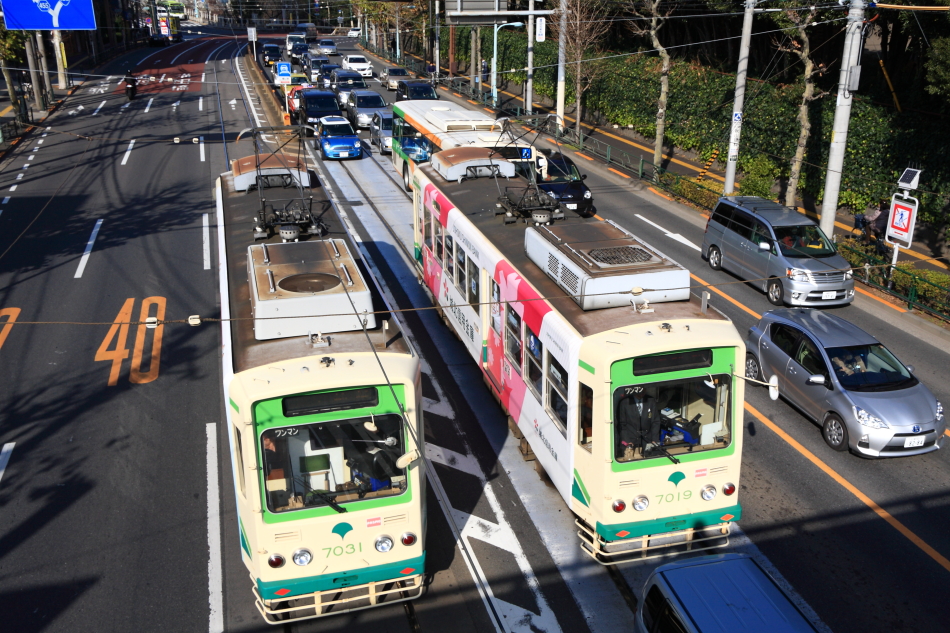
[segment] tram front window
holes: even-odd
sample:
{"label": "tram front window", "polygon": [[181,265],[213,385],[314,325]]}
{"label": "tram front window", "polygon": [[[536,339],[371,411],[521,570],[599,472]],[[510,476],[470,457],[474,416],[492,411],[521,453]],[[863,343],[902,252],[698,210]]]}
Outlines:
{"label": "tram front window", "polygon": [[699,377],[663,382],[624,386],[615,390],[613,395],[615,460],[625,462],[665,457],[727,447],[731,441],[731,411],[730,402],[731,380],[727,374],[707,375]]}
{"label": "tram front window", "polygon": [[402,417],[390,414],[377,416],[269,429],[261,434],[260,442],[267,508],[276,513],[308,508],[329,506],[341,512],[345,504],[356,501],[403,494],[407,486],[406,471],[396,468],[396,461],[405,451]]}

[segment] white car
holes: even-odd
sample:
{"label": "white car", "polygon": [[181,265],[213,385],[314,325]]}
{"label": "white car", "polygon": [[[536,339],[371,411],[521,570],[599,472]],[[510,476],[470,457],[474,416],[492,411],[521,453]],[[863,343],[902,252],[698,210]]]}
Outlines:
{"label": "white car", "polygon": [[372,77],[373,75],[372,65],[363,55],[348,55],[343,57],[341,64],[341,67],[346,70],[351,70],[357,72],[362,76],[367,77]]}
{"label": "white car", "polygon": [[362,33],[360,28],[358,27],[353,27],[348,31],[347,36],[348,37],[352,38],[356,38],[360,37],[361,33]]}

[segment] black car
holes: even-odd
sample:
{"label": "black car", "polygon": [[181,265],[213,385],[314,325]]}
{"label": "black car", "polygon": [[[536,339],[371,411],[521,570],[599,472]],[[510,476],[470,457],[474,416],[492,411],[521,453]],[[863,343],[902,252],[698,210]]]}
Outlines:
{"label": "black car", "polygon": [[334,71],[341,68],[336,64],[324,64],[320,66],[320,73],[321,79],[325,88],[330,88],[331,84],[331,76]]}
{"label": "black car", "polygon": [[[296,110],[299,125],[309,125],[313,128],[323,117],[332,116],[343,116],[336,95],[331,91],[318,88],[300,90],[297,94],[301,104]],[[307,129],[307,136],[313,135],[311,131]]]}
{"label": "black car", "polygon": [[395,97],[395,101],[412,100],[436,100],[440,98],[431,84],[424,80],[403,80],[398,82]]}
{"label": "black car", "polygon": [[304,53],[309,52],[309,48],[305,42],[298,42],[294,43],[292,48],[289,52],[290,61],[300,63],[300,59]]}
{"label": "black car", "polygon": [[537,187],[559,202],[562,211],[572,211],[584,217],[590,217],[594,214],[592,193],[583,181],[587,178],[586,174],[581,175],[573,161],[562,153],[553,152],[546,153],[547,161],[546,174],[539,174]]}
{"label": "black car", "polygon": [[261,53],[263,61],[267,65],[272,65],[282,60],[282,54],[280,46],[273,44],[265,44]]}
{"label": "black car", "polygon": [[336,94],[341,107],[345,104],[348,93],[352,90],[368,88],[364,79],[358,72],[340,69],[336,69],[331,75],[330,80],[330,87]]}

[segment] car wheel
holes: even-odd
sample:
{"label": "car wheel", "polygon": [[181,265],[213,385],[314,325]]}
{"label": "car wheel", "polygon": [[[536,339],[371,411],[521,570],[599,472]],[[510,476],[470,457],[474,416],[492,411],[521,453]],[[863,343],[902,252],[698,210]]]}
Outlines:
{"label": "car wheel", "polygon": [[752,380],[762,381],[760,365],[755,355],[751,353],[747,353],[745,369],[745,377]]}
{"label": "car wheel", "polygon": [[409,175],[409,171],[408,164],[404,163],[403,168],[403,175],[404,187],[406,192],[411,192],[411,184]]}
{"label": "car wheel", "polygon": [[708,261],[710,268],[717,271],[722,269],[722,256],[720,251],[716,246],[711,246],[708,251]]}
{"label": "car wheel", "polygon": [[780,279],[776,278],[772,278],[768,280],[767,289],[767,297],[771,304],[778,306],[782,306],[784,302],[784,288]]}
{"label": "car wheel", "polygon": [[822,434],[825,441],[833,450],[841,452],[848,449],[848,432],[846,426],[839,416],[830,413],[826,418],[822,426]]}

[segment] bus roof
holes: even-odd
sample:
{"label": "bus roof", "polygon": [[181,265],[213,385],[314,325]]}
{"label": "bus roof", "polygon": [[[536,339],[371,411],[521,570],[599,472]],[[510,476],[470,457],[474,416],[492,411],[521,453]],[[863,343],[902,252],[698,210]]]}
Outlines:
{"label": "bus roof", "polygon": [[442,150],[461,146],[492,147],[500,145],[522,147],[532,147],[531,143],[521,140],[517,140],[509,133],[504,132],[501,123],[484,113],[467,109],[452,103],[437,101],[402,101],[393,105],[394,117],[400,117]]}

